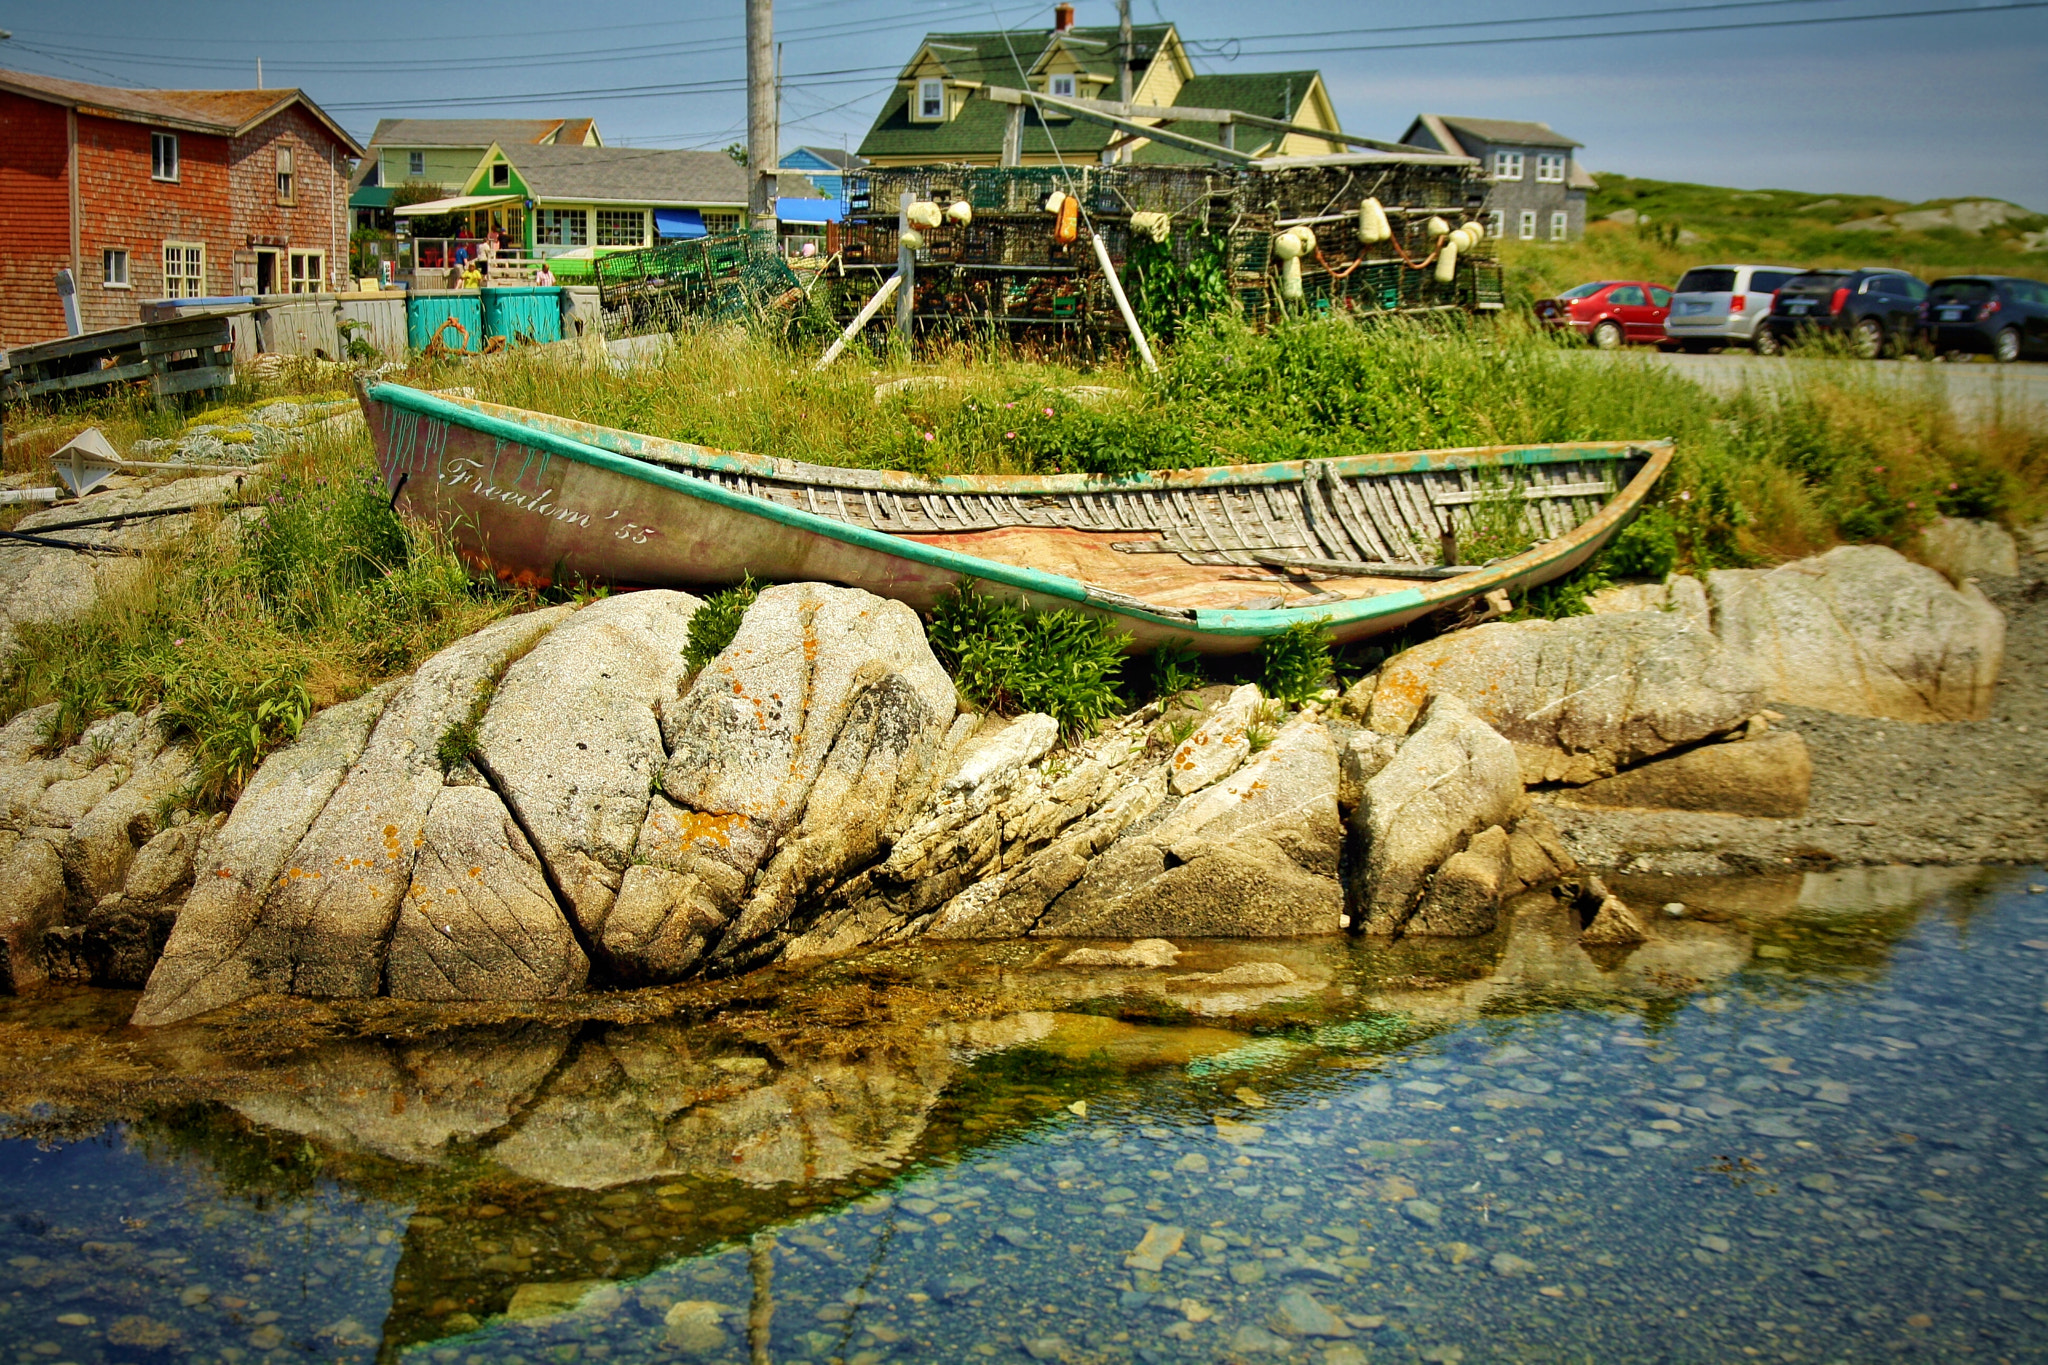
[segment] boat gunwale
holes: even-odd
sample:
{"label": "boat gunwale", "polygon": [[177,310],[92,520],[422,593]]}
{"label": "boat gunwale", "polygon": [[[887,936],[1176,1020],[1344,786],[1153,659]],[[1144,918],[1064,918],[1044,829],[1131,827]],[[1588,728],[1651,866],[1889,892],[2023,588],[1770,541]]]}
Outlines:
{"label": "boat gunwale", "polygon": [[1303,622],[1319,622],[1336,631],[1387,616],[1412,619],[1430,610],[1520,582],[1549,581],[1542,572],[1561,561],[1591,553],[1639,504],[1671,461],[1671,442],[1598,444],[1620,447],[1615,459],[1639,452],[1646,457],[1643,468],[1596,513],[1564,535],[1469,574],[1439,581],[1427,590],[1410,588],[1345,600],[1266,609],[1164,608],[1057,574],[996,561],[785,506],[655,462],[609,450],[426,391],[389,383],[362,386],[361,398],[467,428],[500,441],[539,449],[578,463],[893,558],[922,563],[976,581],[998,584],[1198,637],[1256,638],[1281,634]]}
{"label": "boat gunwale", "polygon": [[[1397,453],[1357,454],[1251,464],[1204,466],[1112,476],[1081,473],[1042,474],[922,475],[905,471],[824,465],[699,445],[457,395],[382,383],[370,387],[422,394],[483,415],[502,417],[524,426],[556,427],[568,439],[608,450],[612,447],[589,436],[614,437],[632,448],[612,452],[661,465],[682,465],[719,473],[825,486],[913,492],[1025,497],[1291,484],[1326,469],[1343,478],[1628,458],[1631,452],[1670,444],[1668,438],[1631,441],[1593,441],[1441,448]],[[642,447],[661,448],[661,458],[643,452]]]}

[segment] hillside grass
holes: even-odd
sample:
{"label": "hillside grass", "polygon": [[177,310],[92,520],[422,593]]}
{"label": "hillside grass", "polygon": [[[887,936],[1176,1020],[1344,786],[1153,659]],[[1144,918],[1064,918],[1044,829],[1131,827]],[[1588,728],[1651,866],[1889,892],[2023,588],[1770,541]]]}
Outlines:
{"label": "hillside grass", "polygon": [[[1916,209],[1942,208],[1961,200],[1937,200],[1916,204],[1870,196],[1774,190],[1751,191],[1603,174],[1587,205],[1588,229],[1582,241],[1556,244],[1509,240],[1499,244],[1512,299],[1524,303],[1590,280],[1628,278],[1672,284],[1691,266],[1722,263],[1778,264],[1816,268],[1882,266],[1901,268],[1928,280],[1950,274],[1989,273],[2048,279],[2048,252],[2024,250],[2025,234],[2048,228],[2048,215],[2033,214],[1973,234],[1954,228],[1881,232],[1842,230],[1838,224]],[[1602,220],[1620,210],[1633,210],[1649,220],[1628,226]]]}

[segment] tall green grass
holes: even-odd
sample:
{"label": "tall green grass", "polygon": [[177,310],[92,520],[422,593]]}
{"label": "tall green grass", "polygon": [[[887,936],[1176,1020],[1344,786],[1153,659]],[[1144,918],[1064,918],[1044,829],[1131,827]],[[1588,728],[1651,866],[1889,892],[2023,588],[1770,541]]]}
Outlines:
{"label": "tall green grass", "polygon": [[1193,330],[1166,354],[1158,377],[1021,360],[987,347],[958,346],[917,364],[896,356],[813,373],[805,356],[733,330],[679,338],[663,362],[620,375],[604,365],[566,370],[546,357],[515,357],[464,377],[487,399],[667,437],[823,464],[906,469],[927,473],[1084,472],[1097,474],[1473,445],[1668,438],[1678,445],[1674,466],[1657,491],[1680,564],[1697,568],[1798,556],[1846,539],[1907,544],[1914,529],[1941,511],[2022,519],[2048,511],[2048,426],[2020,412],[1959,419],[1948,405],[1941,366],[1912,374],[1851,361],[1788,365],[1769,388],[1720,397],[1643,357],[1588,364],[1582,348],[1512,318],[1436,325],[1338,320],[1292,323],[1262,335],[1230,323]]}
{"label": "tall green grass", "polygon": [[142,568],[78,619],[21,626],[13,651],[0,661],[0,711],[7,715],[50,701],[59,705],[43,741],[51,749],[69,743],[97,715],[162,706],[160,722],[170,736],[192,744],[200,773],[188,799],[204,807],[230,804],[266,754],[293,739],[309,715],[409,669],[429,653],[519,607],[523,601],[477,579],[432,531],[403,523],[392,513],[371,461],[366,437],[316,439],[259,483],[246,504],[203,515],[184,539],[152,550]]}

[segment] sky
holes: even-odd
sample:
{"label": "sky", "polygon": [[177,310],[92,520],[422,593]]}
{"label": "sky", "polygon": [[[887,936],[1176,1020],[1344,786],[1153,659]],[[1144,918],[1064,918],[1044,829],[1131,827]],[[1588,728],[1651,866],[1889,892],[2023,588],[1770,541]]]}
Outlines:
{"label": "sky", "polygon": [[[2048,212],[2048,0],[1443,0],[1435,5],[1223,0],[1133,0],[1137,22],[1174,21],[1203,72],[1321,69],[1345,130],[1394,140],[1418,112],[1543,121],[1581,143],[1589,170],[1738,187],[1877,194],[1904,200],[1986,195]],[[524,0],[459,5],[420,0],[94,0],[55,7],[0,5],[0,66],[108,84],[164,88],[254,87],[299,86],[364,141],[379,117],[592,116],[610,145],[717,148],[744,139],[744,21],[741,0],[680,5],[659,0],[613,0],[604,7]],[[856,146],[924,31],[1050,27],[1052,5],[1001,0],[781,0],[775,15],[783,68],[782,145]],[[1077,0],[1082,25],[1114,24],[1114,0]]]}

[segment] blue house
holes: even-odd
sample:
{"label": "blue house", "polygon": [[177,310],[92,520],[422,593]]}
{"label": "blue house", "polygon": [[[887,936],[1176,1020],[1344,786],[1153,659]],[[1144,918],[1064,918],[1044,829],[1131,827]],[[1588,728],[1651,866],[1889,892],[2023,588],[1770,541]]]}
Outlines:
{"label": "blue house", "polygon": [[868,163],[864,158],[844,150],[809,146],[801,146],[782,157],[777,168],[802,172],[816,188],[829,198],[844,202],[847,193],[845,181],[847,173],[864,168]]}

